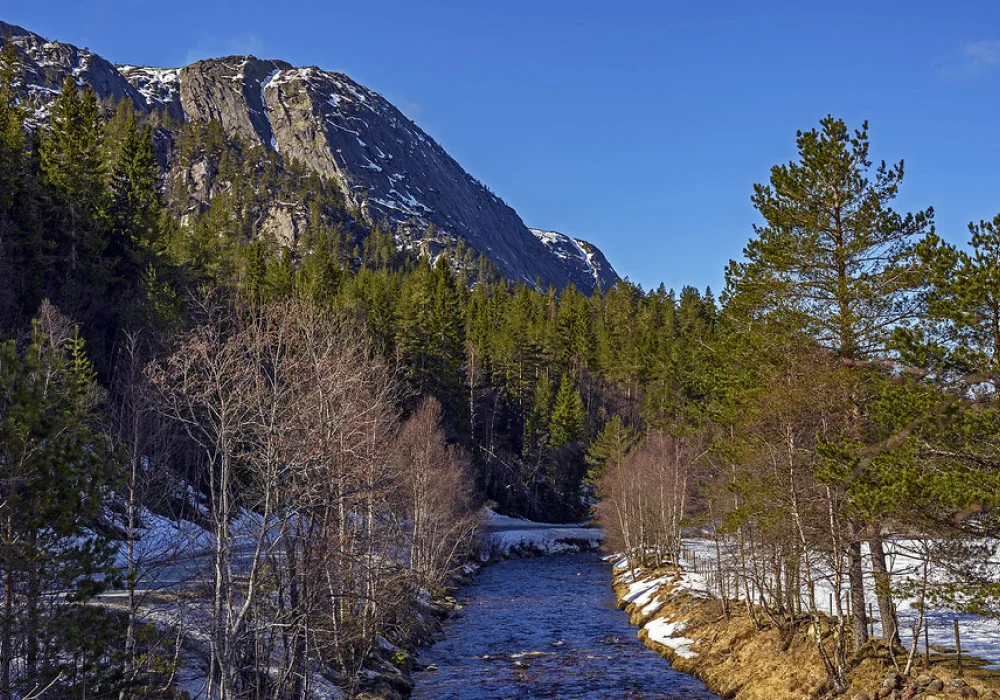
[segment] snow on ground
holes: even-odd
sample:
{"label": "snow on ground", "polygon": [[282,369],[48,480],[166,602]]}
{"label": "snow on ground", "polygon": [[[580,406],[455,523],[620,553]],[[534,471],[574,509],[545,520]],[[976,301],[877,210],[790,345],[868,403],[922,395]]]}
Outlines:
{"label": "snow on ground", "polygon": [[[138,582],[140,590],[154,590],[168,588],[204,579],[207,563],[203,560],[213,550],[214,538],[210,532],[188,520],[167,518],[142,508],[137,515],[137,527],[131,558],[133,565],[139,576]],[[122,571],[129,571],[129,555],[126,541],[117,542],[114,565]],[[111,599],[127,595],[125,590],[110,590],[102,594],[103,598]],[[119,526],[124,530],[125,522],[117,522]]]}
{"label": "snow on ground", "polygon": [[639,611],[645,618],[655,614],[657,612],[664,606],[666,601],[654,598]]}
{"label": "snow on ground", "polygon": [[[925,612],[929,642],[932,647],[955,649],[954,620],[958,619],[963,653],[985,660],[991,669],[1000,669],[1000,620],[959,613],[950,610],[934,609]],[[913,630],[919,617],[918,601],[915,596],[901,591],[905,582],[918,582],[922,574],[923,560],[919,553],[923,549],[919,542],[900,538],[887,540],[885,545],[900,622],[899,633],[905,646],[912,644]],[[686,539],[683,543],[685,567],[678,584],[690,593],[701,596],[719,595],[714,583],[716,555],[715,542],[707,539]],[[816,583],[816,606],[824,614],[835,614],[836,585],[829,567],[818,561],[813,567],[813,577]],[[875,619],[874,626],[876,634],[882,634],[867,544],[862,547],[865,559],[866,602],[871,604]],[[632,572],[625,572],[617,581],[637,585],[648,582],[640,573],[635,577],[639,584],[633,584]],[[944,571],[931,566],[930,581],[943,582],[949,578]],[[642,611],[644,615],[653,614],[656,610],[651,602]],[[628,564],[625,558],[617,559],[615,566],[624,569]],[[841,604],[846,609],[846,590],[841,590]],[[654,602],[655,591],[647,599]],[[742,589],[736,597],[745,597]],[[917,647],[923,649],[922,638]],[[804,598],[803,605],[807,606],[809,601]]]}
{"label": "snow on ground", "polygon": [[694,640],[681,636],[686,625],[682,622],[672,622],[664,618],[657,618],[648,623],[644,628],[651,640],[673,649],[675,653],[684,658],[693,658],[698,655],[692,650]]}
{"label": "snow on ground", "polygon": [[[196,700],[206,698],[211,636],[209,626],[210,614],[206,602],[184,596],[165,598],[154,593],[211,580],[215,538],[212,533],[187,520],[173,520],[144,510],[139,513],[141,524],[133,555],[139,575],[137,592],[140,599],[139,617],[142,622],[163,630],[175,631],[183,641],[178,652],[178,667],[173,684]],[[248,566],[254,544],[261,537],[266,548],[276,542],[276,524],[265,527],[264,519],[257,514],[241,510],[230,524],[232,557],[237,569]],[[345,695],[315,667],[309,671],[309,700],[341,698]],[[101,594],[98,599],[109,605],[123,605],[128,591],[112,590]],[[282,661],[280,648],[274,651],[272,664],[261,664],[267,673],[276,673]],[[117,554],[117,566],[126,567],[125,549],[121,547]]]}
{"label": "snow on ground", "polygon": [[507,557],[520,551],[528,551],[552,554],[576,552],[581,550],[581,544],[595,549],[605,537],[600,529],[587,527],[586,523],[568,524],[550,524],[508,517],[499,514],[490,509],[486,509],[485,524],[486,553]]}
{"label": "snow on ground", "polygon": [[[627,590],[620,600],[640,607],[642,617],[646,619],[655,614],[667,603],[666,596],[662,595],[678,578],[672,573],[667,575],[657,576],[649,570],[637,567],[632,568],[627,557],[618,555],[608,559],[612,562],[612,572],[616,583],[627,585]],[[692,649],[694,641],[681,635],[685,628],[684,621],[675,621],[666,617],[651,619],[643,627],[651,640],[668,647],[683,658],[693,658],[698,655]]]}
{"label": "snow on ground", "polygon": [[674,577],[670,576],[664,576],[654,579],[641,579],[629,585],[629,591],[622,599],[627,603],[634,603],[638,606],[643,607],[650,603],[654,595],[670,581]]}
{"label": "snow on ground", "polygon": [[[933,609],[925,612],[930,644],[934,646],[954,648],[954,621],[958,619],[961,635],[961,644],[963,652],[990,662],[990,668],[1000,669],[1000,620],[965,614],[958,614],[950,610]],[[919,584],[922,575],[924,546],[920,542],[906,539],[888,540],[886,546],[889,567],[893,574],[893,587],[898,587],[900,583],[908,580]],[[903,641],[907,644],[912,638],[912,632],[919,618],[919,596],[900,593],[895,596]],[[946,583],[951,577],[942,569],[931,564],[928,577],[932,583]],[[1000,560],[995,553],[988,561],[990,565],[1000,568]],[[878,610],[873,593],[868,593],[868,600],[874,605],[873,610]],[[874,589],[874,584],[869,580],[868,590]],[[876,629],[881,631],[881,624],[875,624]],[[827,584],[827,588],[832,591],[833,587]],[[869,551],[865,548],[866,557]]]}

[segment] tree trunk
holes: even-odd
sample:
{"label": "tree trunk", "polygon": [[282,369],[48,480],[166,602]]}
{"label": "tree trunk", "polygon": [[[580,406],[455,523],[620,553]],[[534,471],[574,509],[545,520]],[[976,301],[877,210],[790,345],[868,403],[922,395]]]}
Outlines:
{"label": "tree trunk", "polygon": [[848,548],[848,575],[851,611],[851,623],[854,642],[856,652],[868,641],[867,619],[864,590],[861,542],[853,536]]}
{"label": "tree trunk", "polygon": [[801,592],[800,569],[800,557],[797,547],[791,546],[791,551],[785,559],[785,596],[788,612],[793,618],[801,614]]}
{"label": "tree trunk", "polygon": [[876,526],[875,532],[869,541],[875,582],[875,586],[881,621],[883,639],[891,646],[900,644],[898,618],[896,608],[892,597],[890,573],[886,564],[886,558],[882,538]]}
{"label": "tree trunk", "polygon": [[[42,600],[42,592],[38,566],[29,566],[28,570],[27,610],[26,648],[25,655],[25,671],[27,678],[34,680],[38,679],[39,635],[41,631],[41,619],[40,604]],[[32,542],[32,551],[38,551],[38,546],[36,542]]]}

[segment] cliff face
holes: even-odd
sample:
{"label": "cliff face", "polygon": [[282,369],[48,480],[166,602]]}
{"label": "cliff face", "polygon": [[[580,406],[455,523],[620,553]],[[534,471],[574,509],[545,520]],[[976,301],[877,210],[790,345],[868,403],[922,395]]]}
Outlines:
{"label": "cliff face", "polygon": [[554,247],[530,232],[515,211],[464,170],[445,150],[383,97],[342,74],[311,67],[296,68],[283,61],[234,56],[201,61],[177,70],[132,66],[115,66],[93,53],[63,43],[51,42],[22,28],[0,23],[0,39],[8,36],[25,59],[30,98],[39,122],[46,117],[46,104],[53,99],[66,75],[91,87],[104,99],[129,99],[144,111],[162,110],[176,119],[217,120],[228,134],[264,145],[336,182],[349,203],[373,223],[381,223],[394,232],[400,247],[436,247],[460,239],[490,259],[510,280],[560,288],[572,283],[585,292],[613,285],[619,278],[598,249],[583,241]]}
{"label": "cliff face", "polygon": [[550,253],[559,259],[567,270],[571,271],[577,278],[583,277],[591,280],[591,288],[609,289],[619,280],[619,276],[610,263],[598,248],[585,240],[573,238],[559,232],[542,230],[531,228],[531,233],[549,249]]}

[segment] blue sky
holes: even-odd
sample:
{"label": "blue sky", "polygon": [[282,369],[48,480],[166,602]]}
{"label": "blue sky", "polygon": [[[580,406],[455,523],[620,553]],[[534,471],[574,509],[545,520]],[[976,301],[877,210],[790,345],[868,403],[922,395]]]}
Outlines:
{"label": "blue sky", "polygon": [[952,241],[965,241],[967,223],[1000,213],[1000,4],[992,2],[841,2],[822,10],[812,2],[671,2],[566,0],[318,2],[300,0],[224,2],[209,1],[14,0],[4,3],[0,18],[52,38],[88,47],[115,62],[175,66],[213,55],[247,53],[342,71],[389,98],[442,144],[468,170],[519,211],[528,225],[559,230],[600,245],[620,273],[645,286],[721,285],[726,261],[739,256],[757,218],[749,200],[753,183],[766,180],[770,166],[793,158],[795,130],[810,127],[829,112],[855,125],[870,121],[873,157],[907,161],[900,209],[936,207],[939,234]]}

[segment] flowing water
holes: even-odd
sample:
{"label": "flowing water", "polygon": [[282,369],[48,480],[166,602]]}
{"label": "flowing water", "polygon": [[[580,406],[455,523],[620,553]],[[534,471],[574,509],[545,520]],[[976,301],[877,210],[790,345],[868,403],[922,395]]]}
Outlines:
{"label": "flowing water", "polygon": [[703,700],[717,697],[707,691],[699,680],[674,671],[666,660],[643,646],[624,612],[617,609],[610,585],[609,567],[594,553],[513,560],[488,567],[462,593],[463,610],[445,624],[445,639],[421,653],[420,661],[438,668],[417,673],[414,700],[445,700],[549,698],[614,698]]}

